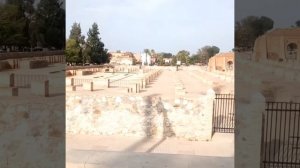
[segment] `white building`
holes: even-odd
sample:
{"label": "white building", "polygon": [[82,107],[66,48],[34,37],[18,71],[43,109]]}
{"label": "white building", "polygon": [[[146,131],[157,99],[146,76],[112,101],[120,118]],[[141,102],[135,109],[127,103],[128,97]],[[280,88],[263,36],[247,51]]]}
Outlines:
{"label": "white building", "polygon": [[141,55],[141,59],[142,65],[147,65],[151,64],[151,56],[150,55],[146,53],[142,53]]}

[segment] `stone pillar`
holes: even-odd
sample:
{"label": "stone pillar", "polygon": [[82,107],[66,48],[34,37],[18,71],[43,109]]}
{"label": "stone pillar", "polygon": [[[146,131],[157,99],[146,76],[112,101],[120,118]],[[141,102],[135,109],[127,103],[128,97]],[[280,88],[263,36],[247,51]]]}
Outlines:
{"label": "stone pillar", "polygon": [[261,159],[262,121],[262,115],[265,110],[265,99],[260,92],[255,92],[249,97],[247,94],[245,97],[237,99],[236,104],[236,113],[235,136],[235,167],[252,168],[259,168],[261,163]]}

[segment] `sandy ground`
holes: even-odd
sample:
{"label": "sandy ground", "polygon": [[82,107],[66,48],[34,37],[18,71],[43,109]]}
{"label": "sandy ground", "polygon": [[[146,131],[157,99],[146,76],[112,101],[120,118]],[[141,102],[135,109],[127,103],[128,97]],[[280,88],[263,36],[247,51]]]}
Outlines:
{"label": "sandy ground", "polygon": [[[198,70],[194,69],[185,68],[181,68],[179,71],[175,71],[171,68],[167,69],[163,69],[163,72],[153,81],[144,89],[139,94],[131,93],[131,95],[148,96],[153,95],[160,96],[165,99],[169,99],[172,100],[176,98],[175,91],[177,86],[180,85],[185,91],[184,98],[196,98],[205,93],[208,89],[213,88],[216,92],[221,93],[228,93],[233,91],[233,83],[228,82],[224,81],[212,76],[205,75],[201,75]],[[74,95],[78,94],[80,95],[85,94],[89,95],[90,94],[96,94],[107,95],[111,96],[114,95],[127,94],[124,88],[108,88],[104,87],[101,89],[92,92],[83,90],[82,87],[78,87],[76,92],[67,92],[67,95]],[[94,74],[96,75],[77,77],[78,78],[89,78],[91,79],[95,77],[110,78],[116,78],[124,76],[124,74],[100,73]],[[129,74],[127,79],[133,79],[138,74]],[[212,81],[215,83],[213,84],[208,84],[203,82],[203,80]]]}
{"label": "sandy ground", "polygon": [[200,167],[215,168],[219,168],[224,167],[229,168],[233,168],[234,154],[234,141],[233,134],[215,134],[212,141],[207,142],[201,141],[192,141],[173,139],[151,139],[135,137],[109,136],[98,136],[76,135],[67,135],[66,150],[67,168],[81,168],[85,167],[110,168],[121,168],[125,167],[132,168],[159,168],[163,167],[170,168],[196,168]]}

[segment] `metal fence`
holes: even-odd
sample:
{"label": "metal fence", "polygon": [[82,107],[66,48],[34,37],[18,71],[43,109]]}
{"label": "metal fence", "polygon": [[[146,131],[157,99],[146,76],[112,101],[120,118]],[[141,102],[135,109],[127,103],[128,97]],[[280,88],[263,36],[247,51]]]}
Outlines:
{"label": "metal fence", "polygon": [[214,101],[213,110],[213,134],[214,132],[227,133],[234,133],[234,119],[235,121],[234,95],[232,94],[216,94],[216,97]]}
{"label": "metal fence", "polygon": [[263,122],[262,145],[262,168],[299,168],[300,166],[300,110],[300,103],[280,102],[267,102],[265,114],[263,114]]}
{"label": "metal fence", "polygon": [[114,80],[109,82],[109,87],[127,87],[132,86],[136,84],[137,84],[137,80],[131,80],[125,79],[127,80],[123,79],[121,80]]}
{"label": "metal fence", "polygon": [[48,80],[48,75],[32,74],[15,74],[14,77],[14,86],[16,87],[20,87],[27,88],[31,87],[31,82],[34,81],[38,81],[42,82]]}
{"label": "metal fence", "polygon": [[88,83],[93,82],[93,79],[86,79],[74,78],[74,86],[83,86],[83,83]]}

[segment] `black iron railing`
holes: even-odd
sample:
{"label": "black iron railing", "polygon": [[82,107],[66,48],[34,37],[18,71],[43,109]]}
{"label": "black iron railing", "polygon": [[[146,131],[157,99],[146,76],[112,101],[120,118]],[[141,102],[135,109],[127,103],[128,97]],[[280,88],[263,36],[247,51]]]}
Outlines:
{"label": "black iron railing", "polygon": [[262,151],[262,167],[265,168],[278,168],[276,167],[285,168],[300,168],[300,103],[280,102],[267,102],[266,107],[265,114],[263,114],[263,118]]}
{"label": "black iron railing", "polygon": [[216,94],[216,97],[214,101],[213,110],[213,134],[214,132],[227,133],[234,133],[234,119],[235,121],[234,95],[232,94]]}

